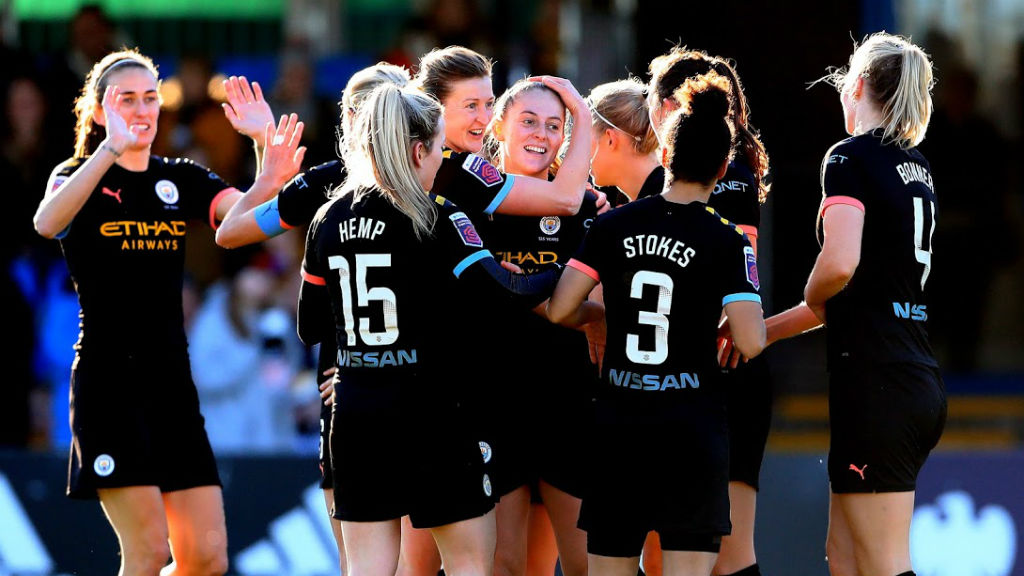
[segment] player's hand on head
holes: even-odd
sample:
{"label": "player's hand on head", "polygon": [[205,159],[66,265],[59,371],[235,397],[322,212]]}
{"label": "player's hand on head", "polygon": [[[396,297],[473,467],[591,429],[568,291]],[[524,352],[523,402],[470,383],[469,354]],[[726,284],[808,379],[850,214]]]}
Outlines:
{"label": "player's hand on head", "polygon": [[276,127],[272,122],[266,124],[264,131],[265,142],[262,169],[259,178],[272,178],[271,182],[274,188],[280,188],[299,172],[307,148],[299,145],[304,127],[303,122],[299,121],[296,114],[282,115]]}
{"label": "player's hand on head", "polygon": [[129,127],[124,119],[118,112],[121,102],[119,86],[112,84],[106,87],[102,102],[104,117],[106,136],[104,144],[110,147],[112,151],[119,155],[128,147],[135,144],[138,140],[138,134]]}
{"label": "player's hand on head", "polygon": [[585,101],[573,84],[569,80],[560,77],[543,75],[545,76],[534,76],[529,78],[530,81],[540,82],[553,90],[557,93],[568,110],[574,116],[585,111],[589,114],[589,109]]}
{"label": "player's hand on head", "polygon": [[267,123],[273,123],[274,119],[271,108],[264,98],[261,88],[258,82],[249,83],[245,76],[231,76],[223,81],[227,100],[222,106],[225,115],[233,127],[240,133],[251,138],[261,147],[265,146],[264,137],[264,128]]}

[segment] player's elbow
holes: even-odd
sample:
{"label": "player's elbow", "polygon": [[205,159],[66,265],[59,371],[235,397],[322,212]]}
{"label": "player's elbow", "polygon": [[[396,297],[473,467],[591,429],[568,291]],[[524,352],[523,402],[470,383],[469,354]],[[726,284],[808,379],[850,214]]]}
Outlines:
{"label": "player's elbow", "polygon": [[63,228],[56,225],[52,220],[37,213],[33,218],[34,227],[38,234],[47,239],[53,239],[57,237]]}
{"label": "player's elbow", "polygon": [[570,316],[569,311],[562,307],[557,305],[553,305],[551,301],[549,300],[546,306],[546,315],[550,322],[565,326]]}
{"label": "player's elbow", "polygon": [[218,246],[227,249],[233,249],[245,245],[245,242],[240,239],[233,226],[226,222],[224,222],[217,230],[215,236],[215,241]]}

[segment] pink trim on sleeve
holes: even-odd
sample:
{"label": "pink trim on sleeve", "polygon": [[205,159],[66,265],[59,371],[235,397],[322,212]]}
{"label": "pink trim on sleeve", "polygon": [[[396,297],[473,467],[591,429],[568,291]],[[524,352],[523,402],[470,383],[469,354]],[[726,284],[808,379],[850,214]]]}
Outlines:
{"label": "pink trim on sleeve", "polygon": [[748,225],[737,225],[738,228],[744,232],[747,236],[751,236],[757,239],[758,235],[758,229],[756,226]]}
{"label": "pink trim on sleeve", "polygon": [[852,206],[858,209],[862,212],[865,212],[864,204],[859,200],[855,198],[847,196],[833,196],[831,197],[827,197],[823,200],[819,215],[824,215],[825,211],[830,207],[837,204],[842,204]]}
{"label": "pink trim on sleeve", "polygon": [[228,187],[216,194],[210,204],[209,213],[209,221],[211,226],[215,231],[218,227],[216,220],[216,210],[220,202],[227,194],[235,192],[240,192],[236,187]]}
{"label": "pink trim on sleeve", "polygon": [[321,286],[326,286],[326,281],[323,277],[317,276],[307,271],[303,267],[300,271],[301,276],[304,281],[314,285]]}
{"label": "pink trim on sleeve", "polygon": [[575,269],[585,274],[591,278],[596,282],[600,282],[600,277],[597,271],[591,267],[573,258],[568,261],[566,265]]}

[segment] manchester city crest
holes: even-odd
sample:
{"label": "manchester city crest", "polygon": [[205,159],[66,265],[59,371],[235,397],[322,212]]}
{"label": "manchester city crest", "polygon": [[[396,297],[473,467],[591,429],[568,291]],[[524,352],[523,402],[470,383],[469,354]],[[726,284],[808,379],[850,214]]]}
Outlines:
{"label": "manchester city crest", "polygon": [[176,204],[179,199],[179,192],[177,186],[172,181],[164,179],[157,182],[155,188],[157,196],[166,204]]}
{"label": "manchester city crest", "polygon": [[560,228],[560,218],[557,216],[545,216],[540,219],[540,228],[543,233],[547,235],[552,235],[558,232]]}

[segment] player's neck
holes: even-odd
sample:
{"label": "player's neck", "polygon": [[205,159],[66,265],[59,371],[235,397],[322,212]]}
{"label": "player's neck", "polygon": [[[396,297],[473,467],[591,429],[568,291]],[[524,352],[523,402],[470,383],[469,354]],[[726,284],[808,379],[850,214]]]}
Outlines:
{"label": "player's neck", "polygon": [[710,196],[714,188],[714,182],[708,185],[694,182],[688,182],[680,180],[675,180],[662,192],[663,197],[668,201],[681,204],[688,204],[694,202],[707,203]]}
{"label": "player's neck", "polygon": [[620,182],[617,187],[632,200],[636,199],[644,184],[651,174],[660,164],[654,155],[647,155],[639,158],[635,161],[635,165],[626,170],[622,176]]}
{"label": "player's neck", "polygon": [[121,157],[117,159],[116,163],[123,168],[130,171],[145,171],[148,167],[151,148],[147,147],[139,150],[126,150],[122,153]]}

